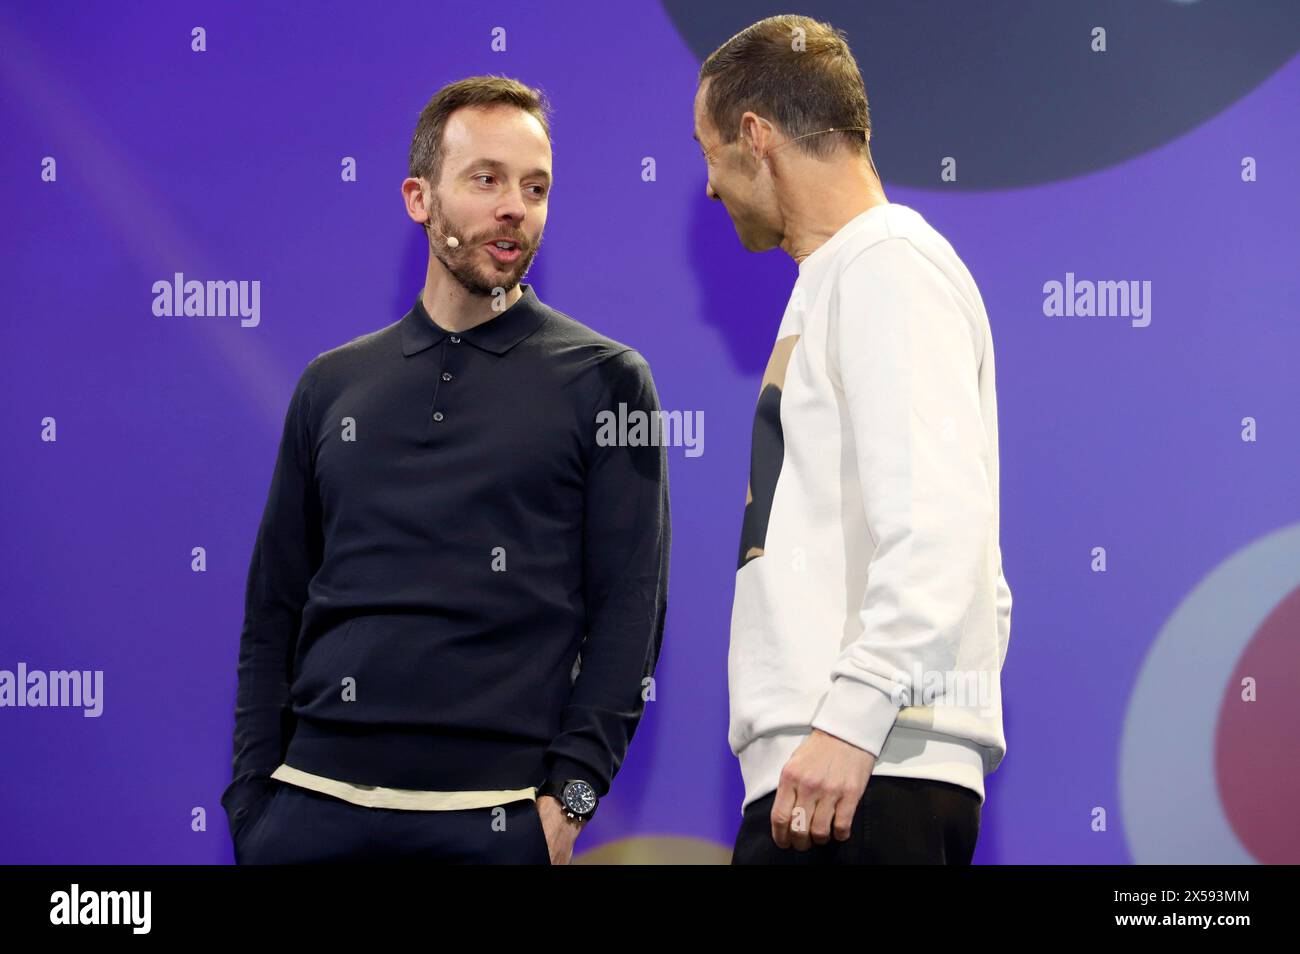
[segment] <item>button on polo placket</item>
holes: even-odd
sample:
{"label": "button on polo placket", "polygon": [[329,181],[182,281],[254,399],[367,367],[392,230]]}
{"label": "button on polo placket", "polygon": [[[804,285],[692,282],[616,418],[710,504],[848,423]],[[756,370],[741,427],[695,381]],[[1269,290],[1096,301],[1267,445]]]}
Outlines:
{"label": "button on polo placket", "polygon": [[[447,337],[450,347],[442,349],[442,368],[435,383],[432,414],[431,419],[435,425],[440,424],[445,420],[447,415],[444,409],[446,396],[442,393],[441,383],[452,382],[460,371],[459,349],[452,351],[450,346],[458,346],[463,342],[461,336],[452,334]],[[450,370],[451,366],[457,370]]]}

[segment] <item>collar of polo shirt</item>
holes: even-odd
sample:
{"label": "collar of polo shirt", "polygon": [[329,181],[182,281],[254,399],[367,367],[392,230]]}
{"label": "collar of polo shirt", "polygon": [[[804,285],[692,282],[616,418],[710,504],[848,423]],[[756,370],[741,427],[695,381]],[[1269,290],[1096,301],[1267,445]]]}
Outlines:
{"label": "collar of polo shirt", "polygon": [[[544,319],[544,313],[532,285],[521,282],[522,295],[514,304],[503,312],[470,329],[455,333],[461,340],[489,352],[500,355],[505,353],[536,330]],[[452,333],[436,324],[423,304],[421,296],[417,296],[414,306],[402,319],[401,337],[404,356],[410,356],[440,343]]]}

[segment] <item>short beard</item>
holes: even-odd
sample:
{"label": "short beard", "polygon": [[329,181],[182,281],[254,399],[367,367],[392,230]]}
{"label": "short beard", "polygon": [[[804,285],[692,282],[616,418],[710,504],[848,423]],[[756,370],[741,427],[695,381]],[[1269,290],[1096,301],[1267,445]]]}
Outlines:
{"label": "short beard", "polygon": [[[431,222],[437,221],[437,226],[426,226],[432,252],[454,279],[471,295],[489,297],[502,293],[509,294],[520,282],[527,272],[541,244],[540,234],[536,244],[530,247],[510,271],[500,277],[486,275],[469,260],[479,245],[467,243],[460,230],[448,231],[438,198],[434,196],[432,200]],[[454,249],[446,245],[445,237],[440,243],[435,243],[433,227],[444,236],[456,236],[462,243]]]}

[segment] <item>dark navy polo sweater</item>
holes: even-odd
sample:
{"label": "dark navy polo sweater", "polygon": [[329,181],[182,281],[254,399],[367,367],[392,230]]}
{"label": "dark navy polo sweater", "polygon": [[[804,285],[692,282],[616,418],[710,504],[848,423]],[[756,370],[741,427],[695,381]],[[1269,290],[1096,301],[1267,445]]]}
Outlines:
{"label": "dark navy polo sweater", "polygon": [[665,447],[605,445],[597,436],[601,411],[660,410],[650,370],[639,353],[544,305],[526,283],[517,303],[470,330],[451,334],[435,324],[420,299],[400,321],[317,356],[302,373],[290,401],[272,481],[250,563],[239,658],[232,781],[222,798],[235,831],[279,764],[357,784],[436,791],[517,789],[570,778],[587,779],[601,796],[607,792],[644,709],[643,689],[658,660],[666,608],[670,530]]}

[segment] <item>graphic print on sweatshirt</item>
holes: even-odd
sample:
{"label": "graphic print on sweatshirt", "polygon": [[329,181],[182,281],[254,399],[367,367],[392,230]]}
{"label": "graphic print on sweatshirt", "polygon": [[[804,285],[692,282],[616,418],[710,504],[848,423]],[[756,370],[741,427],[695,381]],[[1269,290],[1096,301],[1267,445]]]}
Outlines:
{"label": "graphic print on sweatshirt", "polygon": [[751,463],[739,553],[738,570],[751,560],[763,555],[772,503],[784,456],[784,442],[780,412],[786,373],[792,352],[800,336],[796,334],[777,340],[766,367],[756,408],[752,434]]}

